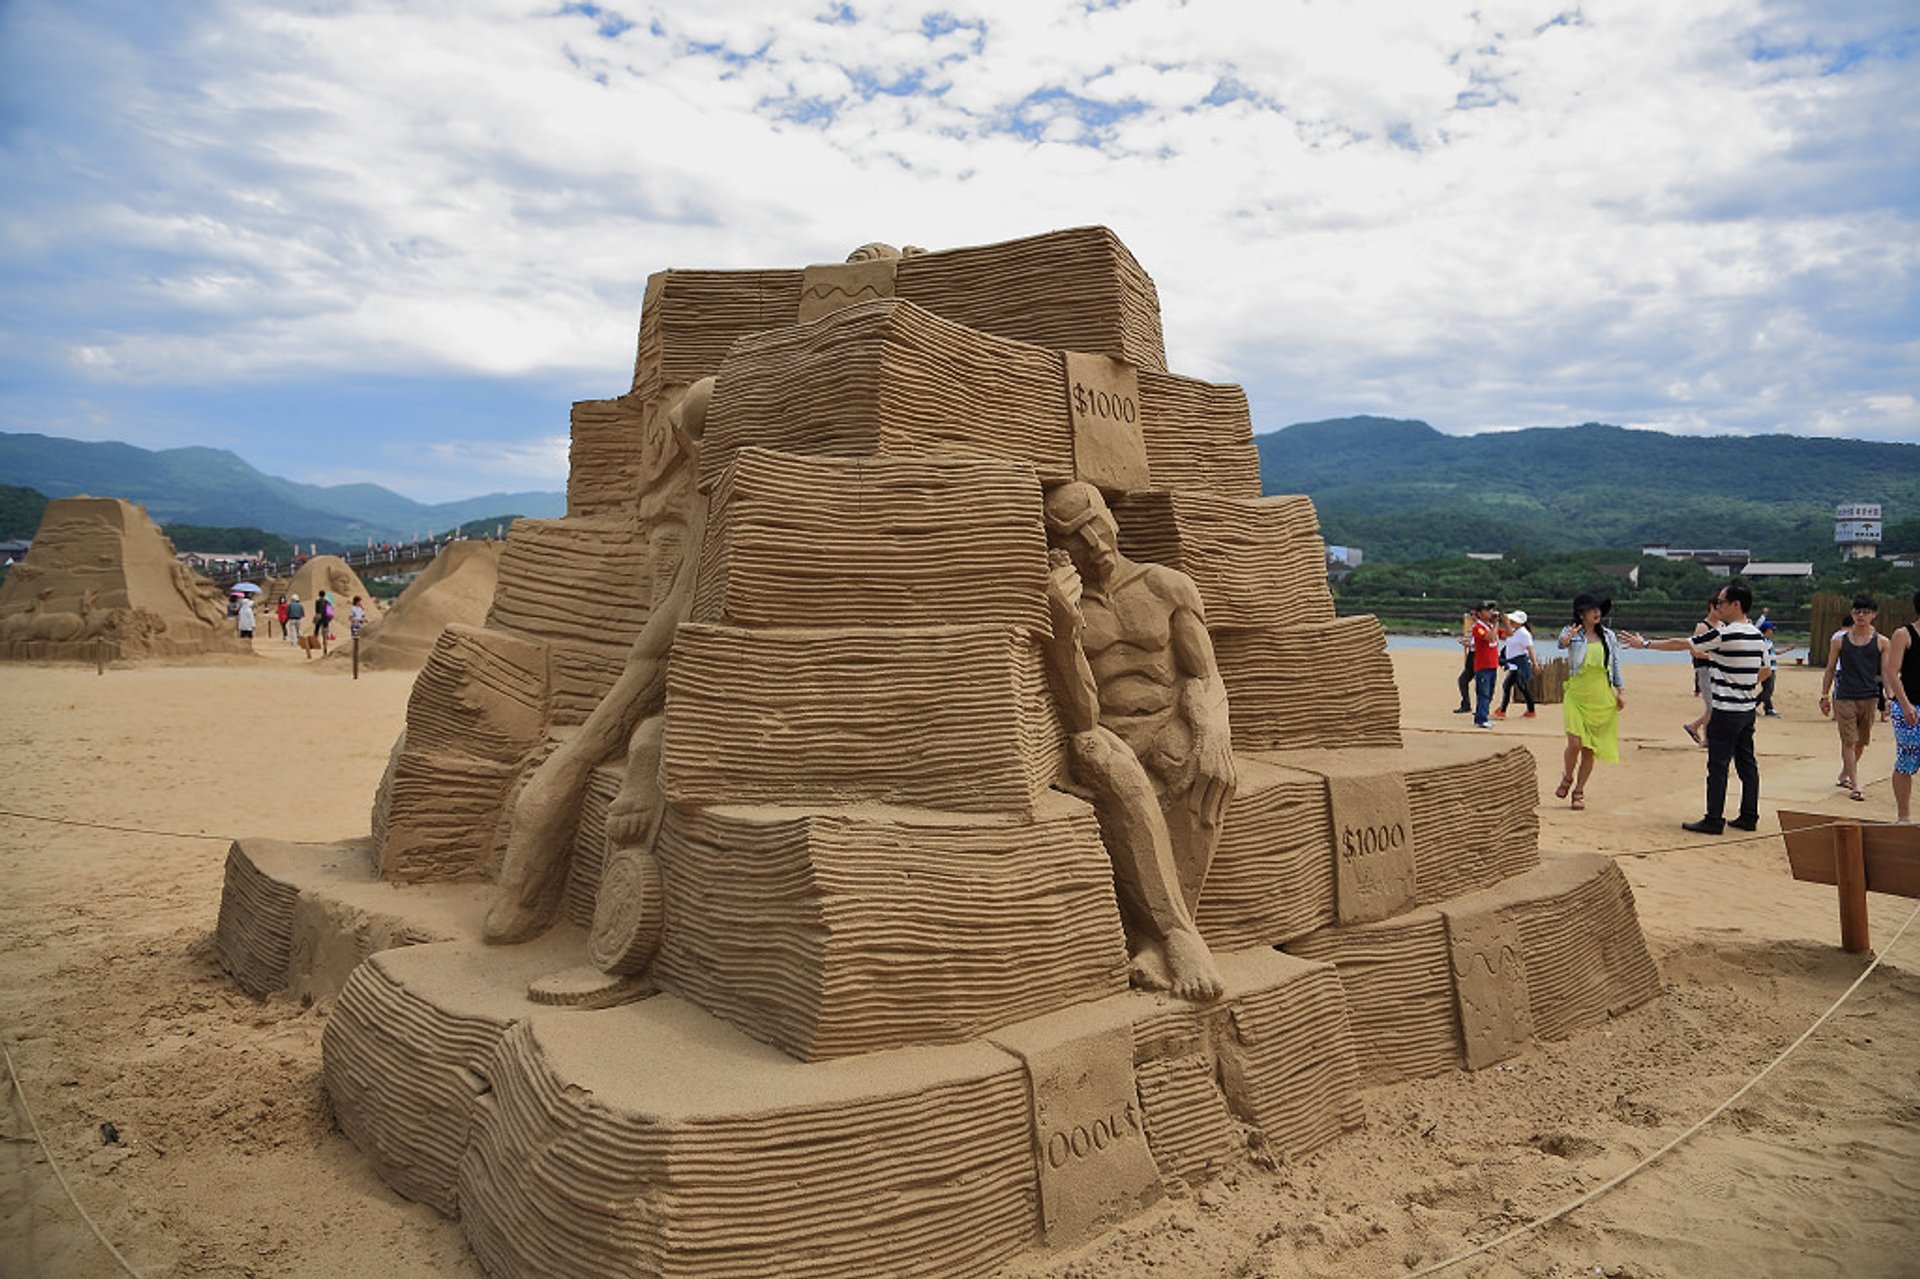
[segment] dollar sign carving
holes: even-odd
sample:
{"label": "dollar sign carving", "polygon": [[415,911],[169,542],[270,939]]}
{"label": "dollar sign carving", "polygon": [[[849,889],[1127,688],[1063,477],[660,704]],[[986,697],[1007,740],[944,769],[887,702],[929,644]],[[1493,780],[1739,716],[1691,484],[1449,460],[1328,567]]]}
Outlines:
{"label": "dollar sign carving", "polygon": [[1084,416],[1088,413],[1088,405],[1084,386],[1077,382],[1073,385],[1072,393],[1075,411]]}

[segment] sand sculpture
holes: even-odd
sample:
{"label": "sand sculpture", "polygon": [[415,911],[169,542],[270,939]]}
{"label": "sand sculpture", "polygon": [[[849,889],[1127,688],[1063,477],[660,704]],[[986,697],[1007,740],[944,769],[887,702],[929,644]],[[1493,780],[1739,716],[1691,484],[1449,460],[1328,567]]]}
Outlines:
{"label": "sand sculpture", "polygon": [[48,505],[27,557],[11,569],[0,589],[0,657],[97,660],[247,651],[225,609],[223,592],[176,560],[174,546],[140,506],[119,499],[84,497],[57,499]]}
{"label": "sand sculpture", "polygon": [[[396,670],[417,669],[424,665],[444,629],[450,625],[483,626],[496,589],[502,543],[488,540],[468,540],[449,543],[392,604],[376,617],[369,597],[369,622],[361,636],[361,662],[371,668]],[[347,660],[340,649],[331,660]]]}
{"label": "sand sculpture", "polygon": [[312,603],[323,589],[334,604],[336,615],[334,633],[344,638],[348,607],[355,596],[360,596],[370,621],[380,617],[384,610],[346,560],[337,555],[325,554],[306,559],[285,584],[275,581],[265,593],[269,602],[276,602],[279,594],[296,595],[309,606],[309,618]]}
{"label": "sand sculpture", "polygon": [[1112,233],[1093,227],[978,248],[903,254],[868,245],[849,263],[795,271],[663,272],[648,282],[632,391],[575,405],[568,515],[515,524],[485,624],[448,626],[422,670],[364,842],[317,848],[243,839],[230,852],[217,942],[245,988],[338,995],[324,1038],[325,1082],[341,1125],[392,1186],[457,1218],[493,1273],[979,1274],[1025,1250],[1070,1245],[1246,1160],[1296,1157],[1362,1122],[1362,1086],[1504,1060],[1535,1037],[1565,1037],[1652,996],[1659,986],[1625,881],[1608,857],[1539,855],[1529,754],[1470,735],[1403,743],[1383,633],[1371,617],[1335,617],[1309,501],[1262,497],[1245,395],[1166,370],[1153,283]]}

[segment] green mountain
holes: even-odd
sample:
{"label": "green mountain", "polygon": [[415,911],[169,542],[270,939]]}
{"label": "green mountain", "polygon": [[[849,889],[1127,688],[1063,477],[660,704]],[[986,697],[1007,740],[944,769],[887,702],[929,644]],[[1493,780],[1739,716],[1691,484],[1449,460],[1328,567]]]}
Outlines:
{"label": "green mountain", "polygon": [[1747,548],[1764,560],[1819,560],[1833,557],[1834,507],[1842,502],[1877,502],[1883,505],[1887,550],[1920,548],[1920,445],[1787,436],[1685,437],[1595,423],[1450,437],[1419,421],[1356,417],[1298,424],[1256,437],[1265,493],[1305,493],[1314,499],[1327,543],[1362,547],[1369,559],[1408,560],[1464,551],[1502,552],[1518,548],[1537,553],[1664,543],[1677,547]]}
{"label": "green mountain", "polygon": [[258,528],[299,540],[318,539],[351,544],[367,539],[398,540],[511,511],[539,517],[563,514],[565,495],[555,492],[498,493],[441,504],[418,503],[375,484],[315,486],[264,474],[229,451],[198,446],[152,451],[121,443],[77,441],[31,433],[0,433],[0,484],[29,487],[53,498],[84,494],[117,497],[143,504],[157,523]]}

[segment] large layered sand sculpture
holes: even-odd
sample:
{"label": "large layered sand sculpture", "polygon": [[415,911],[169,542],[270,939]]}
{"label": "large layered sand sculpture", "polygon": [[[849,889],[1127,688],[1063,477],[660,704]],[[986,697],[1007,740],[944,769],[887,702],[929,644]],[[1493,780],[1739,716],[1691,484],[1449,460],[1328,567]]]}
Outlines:
{"label": "large layered sand sculpture", "polygon": [[38,659],[115,659],[248,651],[226,611],[223,592],[176,560],[174,546],[140,506],[119,499],[84,497],[58,499],[49,503],[26,558],[11,569],[0,589],[0,657]]}
{"label": "large layered sand sculpture", "polygon": [[308,623],[303,629],[311,632],[312,605],[320,592],[325,591],[334,605],[336,616],[334,628],[336,634],[345,639],[348,607],[355,596],[360,596],[370,621],[383,615],[383,607],[371,594],[352,567],[340,556],[328,554],[316,556],[305,561],[285,584],[275,582],[266,594],[269,605],[276,602],[279,594],[297,595],[308,607]]}
{"label": "large layered sand sculpture", "polygon": [[393,603],[376,618],[369,603],[369,625],[362,631],[360,661],[376,669],[405,670],[422,668],[447,626],[483,626],[497,587],[499,563],[503,543],[487,540],[468,540],[449,543]]}
{"label": "large layered sand sculpture", "polygon": [[1310,502],[1262,496],[1244,394],[1166,371],[1153,283],[1110,232],[1088,228],[999,245],[786,271],[661,273],[648,283],[632,392],[575,406],[568,516],[515,524],[486,623],[447,627],[419,676],[365,842],[317,848],[246,839],[232,848],[217,938],[224,961],[245,988],[339,994],[324,1037],[325,1082],[341,1125],[393,1187],[458,1218],[483,1265],[498,1274],[978,1274],[1027,1249],[1069,1245],[1247,1159],[1299,1156],[1362,1122],[1364,1085],[1492,1063],[1649,999],[1658,986],[1625,880],[1605,856],[1540,858],[1529,754],[1468,735],[1403,744],[1383,633],[1372,618],[1335,618]]}

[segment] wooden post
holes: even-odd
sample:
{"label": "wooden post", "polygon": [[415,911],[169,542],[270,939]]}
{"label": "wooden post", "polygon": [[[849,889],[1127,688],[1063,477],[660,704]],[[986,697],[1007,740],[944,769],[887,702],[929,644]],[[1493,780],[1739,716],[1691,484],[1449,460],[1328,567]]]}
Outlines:
{"label": "wooden post", "polygon": [[352,636],[352,679],[358,680],[360,666],[360,640],[357,633]]}
{"label": "wooden post", "polygon": [[107,645],[105,641],[96,640],[94,646],[96,661],[97,675],[104,675],[104,666],[106,658]]}
{"label": "wooden post", "polygon": [[1870,950],[1865,863],[1862,830],[1857,822],[1838,825],[1834,832],[1835,871],[1839,898],[1841,941],[1843,950],[1850,953],[1863,953]]}

